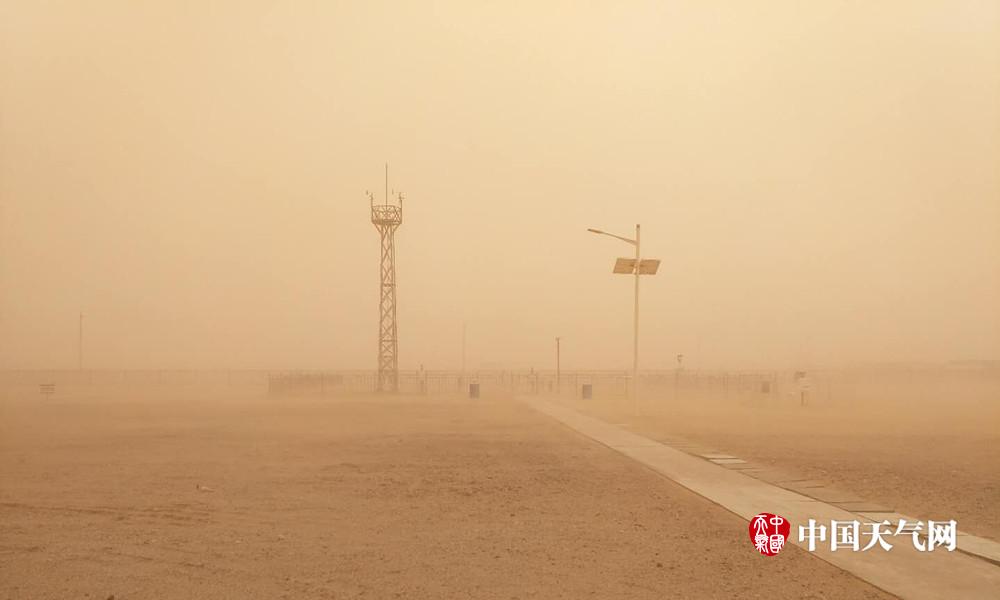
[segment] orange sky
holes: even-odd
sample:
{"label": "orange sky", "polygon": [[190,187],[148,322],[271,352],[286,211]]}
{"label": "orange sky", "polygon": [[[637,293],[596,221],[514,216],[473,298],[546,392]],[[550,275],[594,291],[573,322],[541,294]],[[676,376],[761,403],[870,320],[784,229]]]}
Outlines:
{"label": "orange sky", "polygon": [[663,259],[659,275],[642,280],[642,366],[671,368],[677,352],[693,367],[779,367],[875,360],[920,361],[1000,357],[1000,11],[996,2],[796,2],[445,2],[7,2],[0,6],[0,367],[71,367],[76,365],[77,313],[86,312],[87,364],[92,367],[375,368],[378,241],[363,191],[381,190],[383,162],[390,161],[393,186],[407,193],[405,222],[398,234],[400,367],[457,367],[463,320],[468,325],[469,365],[551,368],[555,335],[563,336],[564,367],[624,368],[631,364],[632,281],[609,273],[614,259],[632,248],[585,232],[591,226],[625,235],[642,222],[645,255]]}

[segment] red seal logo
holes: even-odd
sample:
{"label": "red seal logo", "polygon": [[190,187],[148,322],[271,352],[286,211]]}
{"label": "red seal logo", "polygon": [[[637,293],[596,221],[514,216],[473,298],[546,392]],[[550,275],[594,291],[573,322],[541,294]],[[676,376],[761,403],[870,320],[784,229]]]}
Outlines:
{"label": "red seal logo", "polygon": [[787,519],[770,513],[760,513],[751,519],[748,530],[750,539],[757,551],[766,556],[773,556],[779,553],[784,546],[790,534],[790,525]]}

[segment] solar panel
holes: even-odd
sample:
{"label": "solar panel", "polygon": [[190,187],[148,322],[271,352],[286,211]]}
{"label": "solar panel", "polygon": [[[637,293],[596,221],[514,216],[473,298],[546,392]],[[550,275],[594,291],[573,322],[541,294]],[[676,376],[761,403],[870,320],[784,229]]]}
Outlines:
{"label": "solar panel", "polygon": [[640,275],[655,275],[661,261],[658,259],[641,259],[639,266],[639,271]]}
{"label": "solar panel", "polygon": [[[632,258],[618,258],[615,263],[613,273],[618,274],[635,274],[636,260]],[[661,261],[658,259],[643,259],[639,261],[639,275],[652,275],[656,274]]]}
{"label": "solar panel", "polygon": [[636,260],[629,258],[618,258],[613,269],[613,273],[618,274],[633,274],[635,271],[635,266]]}

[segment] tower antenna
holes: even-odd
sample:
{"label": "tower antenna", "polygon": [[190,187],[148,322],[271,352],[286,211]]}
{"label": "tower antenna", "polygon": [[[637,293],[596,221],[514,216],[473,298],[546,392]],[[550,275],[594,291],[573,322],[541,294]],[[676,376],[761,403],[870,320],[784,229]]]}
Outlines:
{"label": "tower antenna", "polygon": [[381,242],[380,267],[379,329],[377,368],[375,387],[376,391],[398,391],[398,342],[396,316],[395,249],[394,242],[394,234],[402,222],[402,193],[397,204],[390,203],[388,188],[388,163],[385,163],[385,204],[375,205],[371,194],[368,195],[371,203],[371,221],[379,233]]}

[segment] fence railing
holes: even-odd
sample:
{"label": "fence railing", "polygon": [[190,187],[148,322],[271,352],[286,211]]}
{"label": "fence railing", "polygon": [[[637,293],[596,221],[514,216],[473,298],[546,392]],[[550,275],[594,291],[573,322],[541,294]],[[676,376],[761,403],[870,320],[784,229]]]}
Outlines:
{"label": "fence railing", "polygon": [[[553,370],[405,370],[399,372],[399,392],[403,394],[466,394],[470,383],[478,383],[482,394],[558,394],[579,396],[583,385],[589,383],[594,397],[626,396],[637,383],[639,392],[692,401],[709,401],[734,398],[753,402],[776,398],[806,402],[862,400],[882,393],[883,389],[904,390],[911,396],[936,393],[954,386],[975,386],[991,393],[1000,386],[1000,368],[989,365],[916,369],[852,369],[800,371],[736,371],[680,369],[639,371],[638,382],[633,382],[630,372],[623,370],[564,370],[558,374]],[[371,393],[376,389],[375,371],[365,370],[0,370],[0,386],[5,389],[20,388],[38,393],[40,384],[53,384],[60,393],[77,389],[154,390],[158,388],[227,389],[240,393],[266,393],[274,395]]]}
{"label": "fence railing", "polygon": [[[488,371],[400,371],[398,391],[405,394],[435,394],[464,393],[470,384],[478,384],[482,393],[539,394],[578,394],[584,384],[590,385],[593,394],[603,396],[626,396],[635,384],[629,371],[599,371],[593,370],[563,371],[557,375],[555,371],[539,371],[492,370]],[[638,384],[640,391],[661,391],[665,389],[680,391],[704,390],[741,392],[778,393],[782,379],[777,372],[644,371],[639,373]],[[374,391],[376,380],[373,372],[310,372],[291,371],[270,373],[268,377],[268,391],[273,394],[292,393],[353,393]]]}

